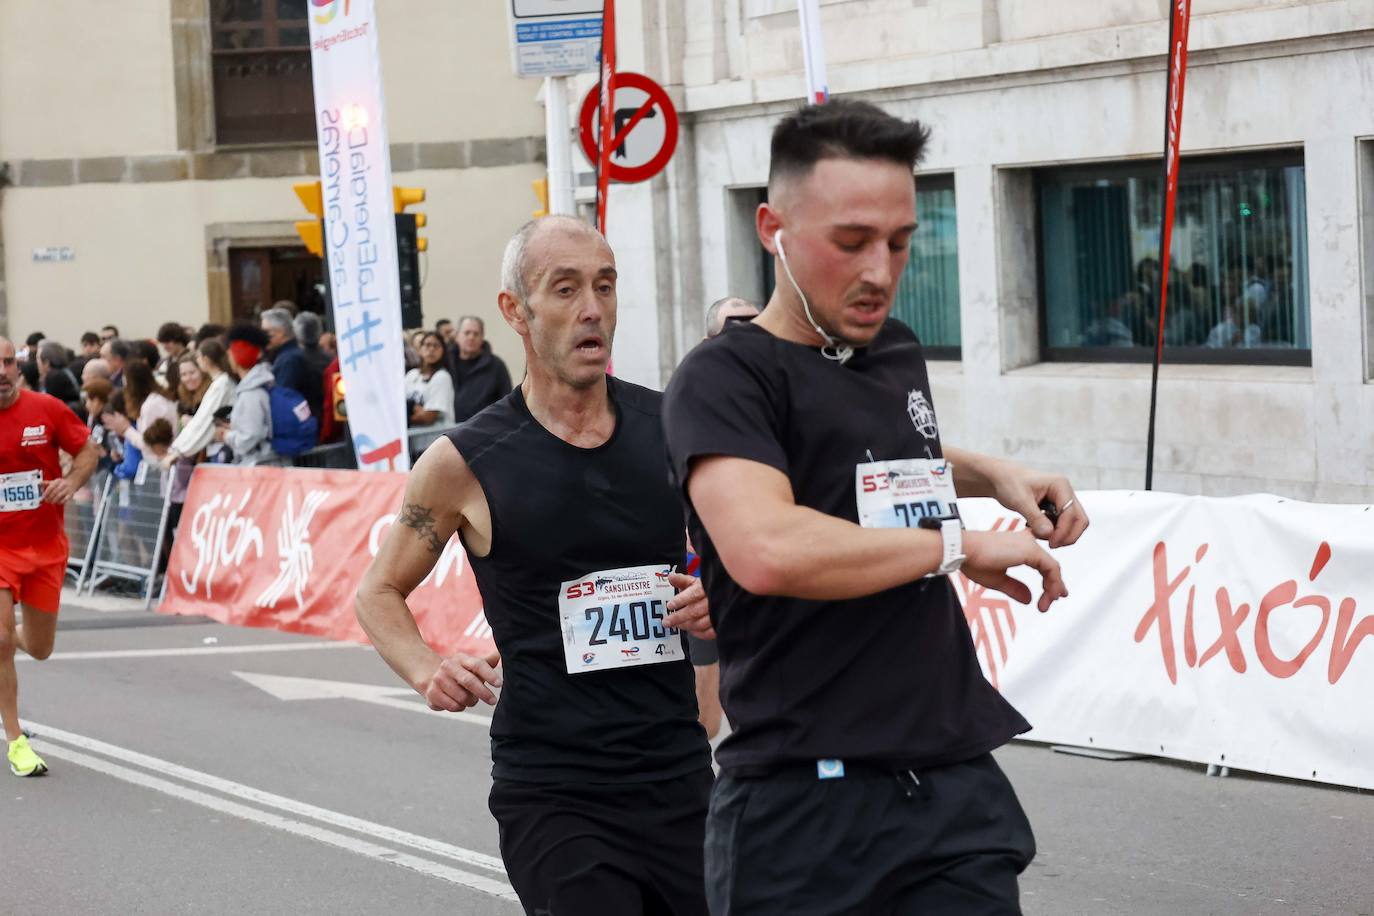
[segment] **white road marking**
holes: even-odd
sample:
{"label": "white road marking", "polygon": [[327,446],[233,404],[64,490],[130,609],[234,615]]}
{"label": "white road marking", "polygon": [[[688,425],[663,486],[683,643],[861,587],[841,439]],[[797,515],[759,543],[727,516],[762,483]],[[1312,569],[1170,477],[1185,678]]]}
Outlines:
{"label": "white road marking", "polygon": [[376,839],[418,850],[427,854],[490,870],[504,876],[504,866],[499,858],[365,820],[261,790],[118,746],[42,724],[25,720],[44,747],[52,747],[51,741],[89,751],[269,808],[371,836]]}
{"label": "white road marking", "polygon": [[[365,650],[371,647],[351,643],[327,641],[318,642],[251,644],[232,646],[207,646],[149,649],[56,652],[49,656],[49,661],[72,660],[95,660],[172,657],[189,657],[209,655],[271,653],[282,652],[324,650]],[[16,661],[32,661],[29,657],[16,653]]]}
{"label": "white road marking", "polygon": [[519,902],[511,886],[502,881],[461,870],[307,823],[291,819],[209,794],[58,745],[50,745],[43,750],[45,754],[215,811],[307,838],[379,861],[403,867],[427,876],[444,880],[494,897]]}
{"label": "white road marking", "polygon": [[429,717],[439,717],[448,721],[490,729],[492,719],[488,716],[467,711],[459,713],[432,710],[421,702],[400,698],[415,695],[412,689],[402,686],[390,687],[359,683],[234,671],[233,675],[283,701],[334,699],[348,699],[423,714]]}

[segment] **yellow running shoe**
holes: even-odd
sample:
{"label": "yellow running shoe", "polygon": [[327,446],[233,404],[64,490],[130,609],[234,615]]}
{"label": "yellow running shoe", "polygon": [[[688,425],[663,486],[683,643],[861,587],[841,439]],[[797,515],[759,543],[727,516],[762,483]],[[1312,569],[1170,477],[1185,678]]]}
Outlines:
{"label": "yellow running shoe", "polygon": [[8,758],[12,773],[17,776],[24,777],[41,776],[47,772],[47,767],[45,763],[31,748],[26,737],[22,735],[9,743]]}

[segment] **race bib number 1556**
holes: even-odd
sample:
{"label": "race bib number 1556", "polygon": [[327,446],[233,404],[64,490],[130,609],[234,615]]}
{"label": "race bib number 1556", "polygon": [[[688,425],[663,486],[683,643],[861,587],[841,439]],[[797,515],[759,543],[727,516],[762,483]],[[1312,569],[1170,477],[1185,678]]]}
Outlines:
{"label": "race bib number 1556", "polygon": [[10,512],[31,510],[37,508],[42,502],[41,470],[33,470],[0,475],[0,512]]}

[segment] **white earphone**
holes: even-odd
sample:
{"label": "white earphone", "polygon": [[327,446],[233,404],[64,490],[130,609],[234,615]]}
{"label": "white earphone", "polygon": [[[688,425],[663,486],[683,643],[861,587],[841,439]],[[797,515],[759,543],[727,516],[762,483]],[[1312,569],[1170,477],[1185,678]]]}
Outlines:
{"label": "white earphone", "polygon": [[826,358],[844,364],[852,357],[854,349],[847,344],[843,344],[824,330],[815,320],[810,312],[808,300],[793,276],[781,239],[782,230],[778,228],[773,237],[774,244],[788,279],[800,298],[808,321],[827,344],[821,348],[821,354]]}

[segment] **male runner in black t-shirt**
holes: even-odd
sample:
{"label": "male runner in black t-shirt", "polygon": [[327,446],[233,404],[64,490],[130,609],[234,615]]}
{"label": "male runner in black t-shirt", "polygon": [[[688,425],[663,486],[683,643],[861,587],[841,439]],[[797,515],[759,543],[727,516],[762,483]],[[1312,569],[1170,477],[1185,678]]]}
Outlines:
{"label": "male runner in black t-shirt", "polygon": [[[551,216],[525,226],[507,246],[499,304],[504,317],[523,339],[528,369],[523,384],[429,448],[411,473],[398,523],[392,526],[357,595],[358,618],[389,665],[437,709],[461,712],[480,701],[497,704],[491,728],[494,783],[490,799],[508,874],[527,911],[565,916],[705,916],[702,851],[706,805],[712,779],[709,745],[698,721],[691,669],[680,627],[709,634],[704,591],[691,577],[672,571],[686,555],[681,503],[663,470],[662,394],[606,376],[617,314],[615,257],[601,235],[579,220]],[[502,663],[461,654],[443,659],[425,644],[404,601],[456,531],[468,553]],[[504,685],[499,703],[488,687]]]}
{"label": "male runner in black t-shirt", "polygon": [[[708,898],[713,914],[1009,914],[1019,912],[1016,878],[1034,855],[1034,839],[1015,794],[989,753],[1030,726],[984,679],[948,574],[954,570],[1025,603],[1032,593],[1006,571],[1026,564],[1043,578],[1042,612],[1066,592],[1057,564],[1028,533],[962,532],[954,494],[997,497],[1053,547],[1074,542],[1088,523],[1066,480],[942,446],[920,345],[910,328],[888,317],[915,227],[914,172],[929,132],[864,103],[836,101],[786,117],[773,135],[768,201],[756,214],[759,237],[777,260],[778,287],[760,317],[699,345],[676,372],[665,397],[664,417],[673,476],[688,500],[690,537],[699,551],[720,653],[723,706],[734,730],[716,752],[722,771],[713,794],[706,844]],[[1054,523],[1037,506],[1047,499],[1060,510]]]}

